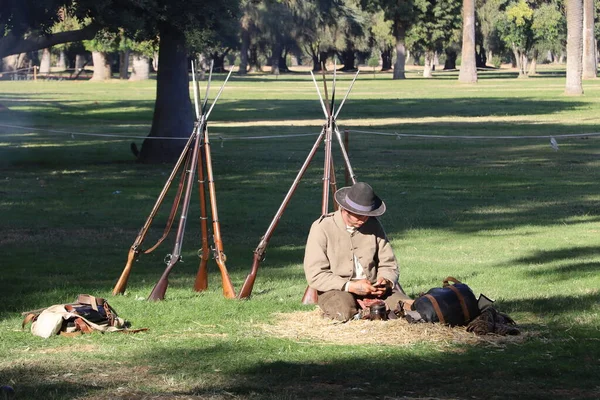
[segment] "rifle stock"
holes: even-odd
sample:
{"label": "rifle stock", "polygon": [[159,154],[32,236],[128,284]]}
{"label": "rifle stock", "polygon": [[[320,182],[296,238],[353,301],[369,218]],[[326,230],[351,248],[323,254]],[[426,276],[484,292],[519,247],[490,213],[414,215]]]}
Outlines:
{"label": "rifle stock", "polygon": [[139,252],[135,246],[132,246],[130,249],[127,262],[121,275],[113,290],[112,294],[115,295],[124,294],[126,289],[129,276],[130,275],[133,263],[137,258]]}
{"label": "rifle stock", "polygon": [[[128,259],[123,271],[118,281],[113,290],[113,295],[124,294],[129,276],[131,272],[133,262],[137,259],[140,251],[140,247],[145,239],[147,233],[177,173],[180,169],[183,163],[186,162],[190,147],[196,135],[194,131],[188,139],[186,145],[169,177],[157,199],[150,214],[131,247],[128,255]],[[153,250],[162,241],[163,237],[153,248],[146,251],[147,253]],[[162,235],[166,237],[166,232]]]}
{"label": "rifle stock", "polygon": [[194,286],[194,290],[198,292],[205,291],[208,287],[208,277],[207,264],[208,258],[205,259],[203,253],[201,260],[199,269],[196,278]]}
{"label": "rifle stock", "polygon": [[256,252],[255,253],[253,263],[251,270],[244,283],[238,295],[238,299],[244,299],[250,297],[257,274],[258,269],[262,256]]}
{"label": "rifle stock", "polygon": [[280,206],[270,224],[265,234],[254,252],[254,259],[250,274],[247,277],[238,296],[241,299],[249,297],[252,291],[258,268],[261,261],[266,250],[267,245],[273,233],[298,185],[316,152],[320,144],[323,140],[325,136],[325,130],[322,130],[310,151]]}
{"label": "rifle stock", "polygon": [[168,276],[175,265],[179,259],[179,257],[172,257],[176,260],[168,263],[169,264],[163,273],[161,277],[153,289],[148,298],[148,301],[159,301],[164,299],[168,285]]}
{"label": "rifle stock", "polygon": [[218,266],[220,270],[222,282],[223,292],[224,297],[231,299],[236,297],[235,290],[222,257],[218,257],[216,260]]}

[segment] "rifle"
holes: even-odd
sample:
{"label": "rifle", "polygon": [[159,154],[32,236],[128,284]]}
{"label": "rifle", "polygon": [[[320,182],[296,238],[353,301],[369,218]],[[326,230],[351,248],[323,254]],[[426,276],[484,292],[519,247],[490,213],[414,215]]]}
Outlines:
{"label": "rifle", "polygon": [[[358,75],[358,71],[355,76],[347,92],[338,109],[336,111],[333,104],[324,102],[314,76],[311,71],[311,75],[317,91],[324,114],[327,119],[319,136],[313,146],[285,197],[276,214],[254,252],[252,267],[238,295],[240,299],[248,298],[251,294],[260,264],[263,261],[268,243],[285,209],[296,189],[300,181],[317,150],[321,142],[325,139],[325,166],[323,188],[322,214],[327,214],[329,191],[329,185],[335,193],[336,187],[335,175],[330,172],[334,171],[333,160],[331,156],[331,142],[334,131],[343,153],[345,163],[354,184],[355,177],[350,165],[350,161],[340,134],[335,123],[335,120],[348,96]],[[316,303],[317,299],[317,291],[308,286],[302,299],[303,304],[309,304]],[[332,93],[332,103],[336,94]],[[335,75],[334,76],[334,91],[335,93]],[[325,84],[325,93],[327,93],[327,88]],[[334,202],[334,209],[337,205]]]}
{"label": "rifle", "polygon": [[325,135],[324,129],[319,135],[290,188],[287,193],[275,216],[271,222],[265,234],[254,252],[253,264],[251,270],[244,283],[238,295],[240,299],[248,298],[251,294],[261,260],[263,260],[267,245],[283,213],[295,191],[301,179],[309,165]]}
{"label": "rifle", "polygon": [[194,94],[196,113],[198,119],[194,129],[195,140],[192,157],[187,170],[187,183],[175,245],[173,253],[167,257],[167,266],[161,277],[149,296],[148,300],[163,300],[168,284],[168,277],[172,269],[181,258],[181,246],[183,238],[195,172],[198,171],[201,205],[201,221],[203,238],[201,260],[194,287],[195,291],[201,291],[207,288],[207,270],[208,248],[207,236],[208,232],[206,220],[206,199],[204,193],[204,166],[206,166],[213,222],[213,231],[215,239],[215,248],[213,254],[221,273],[224,297],[235,298],[235,292],[226,268],[220,232],[220,226],[217,213],[216,196],[212,166],[209,137],[207,127],[207,120],[233,71],[233,67],[230,71],[208,111],[206,111],[209,90],[212,73],[213,62],[211,62],[209,81],[202,107],[201,113],[199,108],[197,84],[195,78],[195,72],[192,65],[192,70],[194,81]]}
{"label": "rifle", "polygon": [[[207,265],[209,257],[208,231],[206,205],[204,168],[205,158],[202,146],[200,156],[202,160],[198,165],[198,177],[201,214],[200,218],[202,238],[202,246],[200,252],[200,264],[193,289],[198,292],[208,289],[208,274]],[[198,97],[200,92],[195,70],[194,69],[194,62],[191,63],[193,83],[195,111],[197,119],[200,119],[201,115],[199,107],[199,101]],[[207,85],[207,90],[202,107],[202,114],[204,114],[208,98],[208,88],[209,90],[212,74],[212,61],[209,75],[209,79]]]}
{"label": "rifle", "polygon": [[[136,261],[142,251],[140,248],[157,213],[172,183],[175,176],[183,163],[187,158],[190,147],[194,139],[194,134],[192,134],[185,145],[184,149],[161,192],[150,214],[131,247],[128,254],[128,258],[125,267],[112,292],[113,295],[124,294],[132,267],[134,261]],[[143,252],[146,254],[154,250],[158,245],[163,240],[170,229],[170,223],[179,202],[182,185],[180,185],[175,201],[172,208],[171,215],[163,236],[153,247]]]}
{"label": "rifle", "polygon": [[192,155],[187,172],[187,183],[176,239],[173,253],[167,256],[167,267],[158,282],[147,299],[154,301],[163,300],[165,295],[168,284],[168,276],[173,268],[181,259],[181,249],[189,208],[191,193],[200,144],[200,138],[198,133],[201,122],[197,122],[193,134],[195,138]]}

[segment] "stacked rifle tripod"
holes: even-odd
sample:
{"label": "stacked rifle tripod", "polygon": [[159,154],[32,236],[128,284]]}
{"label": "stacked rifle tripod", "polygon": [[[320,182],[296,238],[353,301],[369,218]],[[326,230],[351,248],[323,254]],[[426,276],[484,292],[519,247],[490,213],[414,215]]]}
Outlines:
{"label": "stacked rifle tripod", "polygon": [[[208,186],[213,224],[214,245],[211,251],[221,273],[224,297],[244,299],[250,297],[256,278],[258,269],[265,256],[267,246],[277,225],[302,178],[322,142],[325,149],[321,215],[329,213],[329,201],[330,191],[337,191],[332,150],[333,136],[337,139],[344,161],[347,174],[353,185],[356,181],[342,136],[336,124],[336,120],[358,76],[357,72],[337,110],[335,106],[336,71],[334,67],[331,101],[329,100],[324,65],[322,69],[323,73],[324,99],[321,93],[314,75],[311,73],[326,120],[321,131],[273,219],[254,252],[252,267],[237,297],[226,268],[218,218],[210,149],[207,120],[231,73],[231,70],[210,109],[206,111],[208,91],[212,74],[212,64],[203,105],[199,108],[197,81],[192,63],[192,70],[197,120],[195,124],[194,130],[163,189],[151,213],[130,249],[126,265],[113,291],[113,295],[124,294],[132,265],[140,253],[150,253],[167,237],[185,186],[181,215],[173,252],[166,257],[166,269],[147,300],[164,300],[170,271],[181,258],[181,249],[195,172],[197,168],[200,188],[201,222],[202,239],[201,260],[194,287],[195,291],[204,291],[207,287],[208,235],[206,200],[205,190]],[[141,250],[141,246],[172,182],[182,166],[185,166],[168,222],[163,235],[156,244],[147,250]],[[308,286],[302,299],[303,304],[316,304],[317,292]],[[209,185],[203,180],[205,168]]]}
{"label": "stacked rifle tripod", "polygon": [[[235,298],[235,291],[226,268],[220,229],[210,147],[210,142],[207,126],[208,119],[230,76],[233,68],[229,73],[212,104],[207,111],[208,96],[212,75],[212,62],[210,70],[205,96],[201,106],[198,98],[200,93],[193,62],[192,71],[196,119],[193,131],[185,146],[157,200],[149,216],[130,249],[126,265],[118,281],[113,290],[113,295],[124,294],[128,279],[133,263],[141,253],[147,254],[156,249],[168,234],[173,224],[175,215],[181,202],[181,213],[173,252],[165,258],[166,268],[160,279],[147,299],[154,301],[163,300],[168,286],[168,277],[172,269],[181,259],[181,252],[195,175],[197,170],[199,184],[200,200],[202,243],[200,254],[201,261],[194,286],[195,291],[203,291],[208,287],[207,272],[207,264],[209,256],[208,233],[208,223],[206,201],[206,194],[207,188],[211,208],[214,243],[212,250],[214,258],[221,272],[224,296],[228,298]],[[140,249],[143,243],[154,218],[158,212],[173,181],[178,174],[182,174],[164,233],[155,245],[146,250]]]}

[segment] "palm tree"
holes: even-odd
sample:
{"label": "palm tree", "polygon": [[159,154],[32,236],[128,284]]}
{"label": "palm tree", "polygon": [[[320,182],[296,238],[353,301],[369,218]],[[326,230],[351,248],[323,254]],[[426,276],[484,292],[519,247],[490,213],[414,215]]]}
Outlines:
{"label": "palm tree", "polygon": [[566,79],[566,84],[565,93],[569,95],[579,95],[583,94],[582,81],[582,71],[583,65],[582,61],[583,51],[583,0],[566,0],[567,34],[567,56]]}
{"label": "palm tree", "polygon": [[582,74],[583,79],[591,79],[596,78],[597,74],[596,51],[594,29],[594,13],[595,9],[594,4],[594,0],[584,0],[583,3],[583,76]]}
{"label": "palm tree", "polygon": [[463,31],[461,61],[461,65],[459,75],[459,81],[467,83],[477,83],[477,75],[475,53],[475,0],[463,0]]}

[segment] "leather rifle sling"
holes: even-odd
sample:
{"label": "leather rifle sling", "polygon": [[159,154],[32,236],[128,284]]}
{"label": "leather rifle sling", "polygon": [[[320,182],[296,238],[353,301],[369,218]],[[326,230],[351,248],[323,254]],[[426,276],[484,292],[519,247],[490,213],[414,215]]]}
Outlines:
{"label": "leather rifle sling", "polygon": [[181,175],[180,181],[178,187],[166,225],[161,238],[157,241],[155,245],[146,250],[141,251],[145,254],[148,254],[155,250],[165,239],[170,231],[175,218],[175,215],[179,207],[180,201],[184,186],[184,182],[185,172],[188,168],[187,163],[185,168]]}
{"label": "leather rifle sling", "polygon": [[447,287],[453,291],[457,296],[460,303],[464,318],[464,319],[466,323],[470,322],[470,316],[464,297],[460,292],[454,285],[448,285]]}
{"label": "leather rifle sling", "polygon": [[446,323],[441,310],[437,301],[433,296],[429,294],[425,294],[424,296],[429,299],[438,317],[440,323],[444,324]]}

